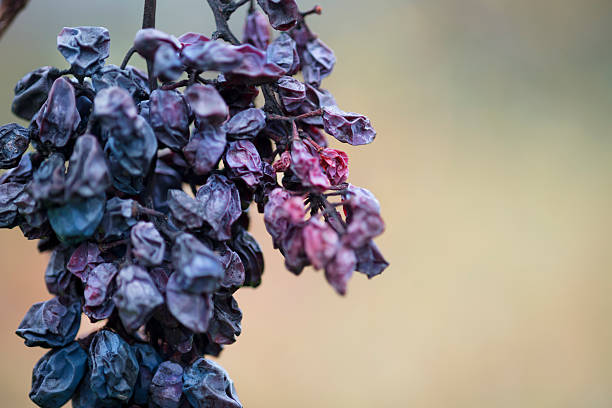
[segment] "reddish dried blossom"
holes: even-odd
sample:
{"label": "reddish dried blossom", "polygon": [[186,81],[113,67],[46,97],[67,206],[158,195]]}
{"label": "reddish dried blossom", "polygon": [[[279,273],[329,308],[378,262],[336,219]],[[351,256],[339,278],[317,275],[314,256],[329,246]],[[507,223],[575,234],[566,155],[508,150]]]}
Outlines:
{"label": "reddish dried blossom", "polygon": [[329,189],[331,185],[329,180],[324,173],[319,161],[311,152],[304,142],[296,140],[292,142],[291,151],[291,156],[292,164],[291,168],[301,181],[304,186],[310,187],[315,190],[322,191]]}
{"label": "reddish dried blossom", "polygon": [[307,256],[313,266],[317,269],[322,269],[334,258],[339,246],[339,238],[338,233],[331,228],[330,225],[314,217],[313,216],[306,224],[303,230],[304,248]]}
{"label": "reddish dried blossom", "polygon": [[340,150],[329,148],[325,148],[319,152],[320,158],[320,163],[331,184],[335,186],[344,183],[348,178],[349,173],[348,164],[348,155],[344,152]]}
{"label": "reddish dried blossom", "polygon": [[265,207],[264,215],[264,219],[266,227],[273,239],[275,246],[279,246],[282,240],[286,235],[289,228],[303,221],[305,213],[303,204],[300,197],[292,196],[285,190],[281,188],[277,188],[270,193],[268,202]]}

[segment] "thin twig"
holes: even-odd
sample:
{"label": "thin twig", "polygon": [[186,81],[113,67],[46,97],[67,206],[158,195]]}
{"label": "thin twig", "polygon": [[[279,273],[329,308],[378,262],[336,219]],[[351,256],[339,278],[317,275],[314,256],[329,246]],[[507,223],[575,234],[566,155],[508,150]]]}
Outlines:
{"label": "thin twig", "polygon": [[124,58],[120,67],[121,69],[125,69],[129,61],[133,55],[136,51],[134,47],[130,48]]}
{"label": "thin twig", "polygon": [[0,5],[0,39],[4,34],[5,32],[10,26],[18,15],[25,7],[28,4],[29,0],[3,0]]}
{"label": "thin twig", "polygon": [[215,39],[221,38],[229,42],[234,45],[240,44],[240,42],[231,31],[228,25],[227,21],[235,9],[232,11],[228,11],[234,7],[233,3],[223,5],[220,0],[207,0],[208,3],[214,15],[216,26],[216,30],[211,37]]}

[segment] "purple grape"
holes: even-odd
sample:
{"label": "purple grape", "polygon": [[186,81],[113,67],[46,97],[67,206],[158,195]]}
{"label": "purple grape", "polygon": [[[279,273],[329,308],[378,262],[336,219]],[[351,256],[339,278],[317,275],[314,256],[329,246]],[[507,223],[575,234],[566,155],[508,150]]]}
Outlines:
{"label": "purple grape", "polygon": [[175,91],[170,91],[156,90],[151,94],[150,105],[150,123],[160,144],[168,147],[176,151],[180,151],[187,143],[189,139],[189,113],[187,105],[182,95]]}
{"label": "purple grape", "polygon": [[203,217],[213,230],[208,234],[214,239],[219,240],[229,240],[231,237],[231,226],[241,216],[240,198],[238,190],[232,182],[222,175],[213,174],[207,181],[205,185],[200,188],[197,193],[197,200],[201,202],[203,207]]}
{"label": "purple grape", "polygon": [[207,330],[213,312],[212,297],[211,293],[197,294],[186,291],[177,283],[177,275],[173,274],[169,279],[166,291],[166,303],[171,314],[184,326],[196,333],[203,333]]}
{"label": "purple grape", "polygon": [[128,331],[133,332],[145,324],[148,320],[156,307],[164,303],[164,299],[157,289],[153,280],[144,268],[132,265],[122,269],[117,277],[117,290],[113,297],[113,301],[118,309],[118,313],[123,325]]}
{"label": "purple grape", "polygon": [[336,63],[336,59],[332,50],[319,39],[314,39],[306,44],[305,50],[301,55],[302,72],[303,72],[305,82],[319,87],[322,79],[330,75]]}
{"label": "purple grape", "polygon": [[183,382],[183,370],[182,366],[173,362],[165,361],[159,366],[152,380],[149,391],[151,398],[152,406],[156,408],[179,408],[181,401]]}
{"label": "purple grape", "polygon": [[323,124],[327,133],[335,137],[339,141],[353,145],[362,145],[371,143],[374,140],[376,133],[367,117],[353,113],[347,113],[342,111],[336,107],[325,107],[323,110]]}
{"label": "purple grape", "polygon": [[185,66],[201,71],[213,71],[228,72],[237,67],[242,63],[243,56],[235,47],[219,41],[210,41],[206,42],[197,42],[184,48],[181,53],[181,60]]}
{"label": "purple grape", "polygon": [[325,174],[319,160],[313,155],[304,142],[297,140],[292,143],[291,148],[291,169],[301,181],[304,186],[310,187],[315,190],[322,191],[327,190],[331,185],[329,180]]}
{"label": "purple grape", "polygon": [[12,105],[12,112],[21,118],[30,121],[43,105],[47,99],[49,93],[54,82],[59,76],[59,69],[52,67],[46,66],[37,69],[25,75],[16,85],[14,91],[15,96]]}
{"label": "purple grape", "polygon": [[300,64],[300,60],[295,41],[286,33],[282,33],[267,47],[267,61],[276,65],[285,71],[285,75],[293,75],[298,71]]}
{"label": "purple grape", "polygon": [[36,117],[36,124],[38,128],[37,137],[43,145],[59,148],[64,147],[73,136],[74,136],[80,122],[81,118],[76,106],[76,99],[74,89],[68,80],[59,77],[53,84],[49,93],[48,99],[41,108]]}
{"label": "purple grape", "polygon": [[248,43],[259,49],[264,50],[266,49],[270,40],[270,26],[267,17],[259,11],[255,10],[247,15],[244,30],[243,43]]}
{"label": "purple grape", "polygon": [[191,110],[199,121],[206,121],[212,124],[220,124],[228,118],[229,114],[228,107],[217,90],[212,86],[208,85],[194,84],[187,88],[184,95],[191,109]]}
{"label": "purple grape", "polygon": [[259,131],[261,131],[266,126],[266,116],[262,109],[251,108],[240,112],[233,116],[225,125],[225,130],[229,136],[235,139],[251,139],[255,137]]}
{"label": "purple grape", "polygon": [[96,138],[91,135],[86,134],[79,137],[76,142],[70,160],[67,174],[65,191],[67,198],[79,197],[86,198],[97,196],[105,192],[107,188],[111,186],[111,176],[105,160],[104,154]]}
{"label": "purple grape", "polygon": [[158,49],[163,45],[168,45],[177,52],[181,49],[181,44],[175,37],[152,28],[146,28],[146,29],[139,30],[134,40],[134,47],[136,51],[146,59],[153,60]]}
{"label": "purple grape", "polygon": [[205,175],[211,172],[218,164],[225,150],[227,141],[225,131],[220,127],[214,126],[207,123],[203,123],[195,130],[186,146],[183,149],[185,157],[192,167],[194,172],[199,175]]}
{"label": "purple grape", "polygon": [[153,223],[140,221],[136,225],[132,227],[131,232],[132,253],[143,265],[150,266],[160,265],[163,261],[166,246],[165,241],[159,232],[158,232]]}
{"label": "purple grape", "polygon": [[230,171],[230,176],[235,179],[239,179],[245,182],[251,188],[255,188],[263,176],[261,158],[255,146],[252,142],[245,140],[230,142],[224,158],[225,165]]}
{"label": "purple grape", "polygon": [[83,308],[84,313],[93,321],[102,320],[109,317],[114,309],[114,304],[112,297],[115,287],[114,279],[118,272],[117,267],[111,263],[102,263],[90,271],[87,275],[84,288],[84,294],[85,304]]}
{"label": "purple grape", "polygon": [[298,7],[295,0],[256,0],[266,14],[269,16],[270,23],[275,30],[286,31],[292,28],[297,23],[299,16]]}

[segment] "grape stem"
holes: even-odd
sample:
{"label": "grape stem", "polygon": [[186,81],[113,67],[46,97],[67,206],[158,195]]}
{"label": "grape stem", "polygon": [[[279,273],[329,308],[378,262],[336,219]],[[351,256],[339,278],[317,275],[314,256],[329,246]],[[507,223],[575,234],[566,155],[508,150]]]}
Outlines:
{"label": "grape stem", "polygon": [[124,58],[120,67],[122,70],[125,69],[129,61],[133,55],[136,51],[134,47],[131,47],[126,54]]}
{"label": "grape stem", "polygon": [[0,39],[6,31],[10,26],[21,11],[25,8],[29,1],[30,0],[3,0],[0,4]]}
{"label": "grape stem", "polygon": [[142,28],[144,29],[149,28],[155,28],[156,16],[156,6],[157,0],[145,0]]}
{"label": "grape stem", "polygon": [[212,38],[216,39],[220,38],[234,45],[240,44],[240,42],[231,31],[227,22],[234,11],[241,5],[246,3],[244,0],[237,3],[222,4],[220,0],[207,0],[215,19],[216,27],[216,31],[212,34]]}

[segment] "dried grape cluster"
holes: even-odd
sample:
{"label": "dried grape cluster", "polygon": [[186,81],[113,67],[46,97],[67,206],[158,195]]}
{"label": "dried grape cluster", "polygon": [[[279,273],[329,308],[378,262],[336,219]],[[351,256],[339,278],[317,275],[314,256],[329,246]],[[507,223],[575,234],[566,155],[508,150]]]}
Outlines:
{"label": "dried grape cluster", "polygon": [[[321,9],[300,13],[294,0],[258,0],[263,15],[251,2],[242,42],[237,41],[225,23],[233,11],[246,2],[210,2],[219,26],[212,39],[192,32],[176,38],[150,27],[139,31],[122,67],[105,64],[110,48],[110,33],[103,27],[64,28],[57,38],[58,49],[71,66],[64,71],[46,66],[29,73],[16,84],[12,111],[30,122],[29,129],[13,123],[0,128],[0,168],[9,169],[0,176],[0,227],[19,227],[28,239],[38,239],[40,251],[53,251],[45,275],[47,289],[56,297],[31,307],[16,332],[29,345],[51,349],[34,367],[30,399],[43,408],[60,407],[71,399],[74,407],[242,407],[226,370],[203,356],[216,356],[240,334],[242,314],[233,295],[238,288],[259,286],[264,266],[261,249],[248,230],[251,204],[264,214],[265,225],[291,273],[299,274],[308,265],[322,270],[335,291],[343,295],[354,270],[372,278],[388,266],[372,239],[384,231],[378,200],[367,190],[348,184],[348,155],[327,145],[325,133],[351,146],[372,143],[376,134],[366,116],[340,111],[330,93],[319,86],[335,65],[334,53],[310,31],[304,17]],[[92,322],[107,320],[104,328],[75,341],[83,312]],[[148,75],[126,64],[134,52],[147,59]],[[270,26],[282,32],[272,39]],[[301,71],[303,82],[293,77]]]}

